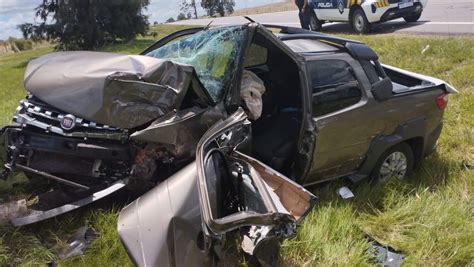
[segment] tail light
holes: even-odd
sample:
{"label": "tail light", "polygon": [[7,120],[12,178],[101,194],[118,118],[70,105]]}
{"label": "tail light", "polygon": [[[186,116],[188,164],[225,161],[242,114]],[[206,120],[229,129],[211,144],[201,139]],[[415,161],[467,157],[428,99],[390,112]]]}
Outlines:
{"label": "tail light", "polygon": [[436,99],[436,101],[438,108],[442,110],[443,109],[445,109],[448,103],[448,95],[450,95],[446,93],[446,94],[439,95]]}

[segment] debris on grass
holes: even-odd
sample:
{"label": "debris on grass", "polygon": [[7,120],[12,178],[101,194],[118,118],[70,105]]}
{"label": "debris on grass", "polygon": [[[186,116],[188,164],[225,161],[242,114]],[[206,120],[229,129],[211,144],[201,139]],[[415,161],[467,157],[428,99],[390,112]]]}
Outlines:
{"label": "debris on grass", "polygon": [[352,191],[346,186],[342,187],[337,190],[338,195],[342,197],[344,199],[350,199],[354,197],[354,195]]}
{"label": "debris on grass", "polygon": [[97,232],[92,228],[87,226],[83,226],[78,229],[67,241],[67,247],[58,253],[58,259],[62,260],[73,257],[78,256],[84,255],[85,252],[89,247],[92,243],[98,236]]}
{"label": "debris on grass", "polygon": [[402,264],[404,260],[404,255],[400,253],[398,253],[392,248],[388,246],[383,246],[376,242],[374,242],[372,246],[372,248],[371,252],[376,263],[380,264],[381,266],[388,267],[400,267]]}
{"label": "debris on grass", "polygon": [[421,54],[423,54],[429,50],[430,46],[431,45],[427,45],[422,49]]}
{"label": "debris on grass", "polygon": [[13,218],[25,216],[28,212],[27,203],[28,202],[24,199],[21,200],[15,201],[0,205],[0,224],[9,223],[7,222]]}

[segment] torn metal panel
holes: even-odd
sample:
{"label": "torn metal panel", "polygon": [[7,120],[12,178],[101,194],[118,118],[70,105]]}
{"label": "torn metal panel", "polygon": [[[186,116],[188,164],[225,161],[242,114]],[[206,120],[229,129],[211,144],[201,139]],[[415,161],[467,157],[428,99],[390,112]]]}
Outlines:
{"label": "torn metal panel", "polygon": [[166,60],[146,56],[126,55],[98,52],[57,52],[32,60],[28,65],[25,75],[25,88],[36,97],[54,107],[61,110],[91,121],[120,128],[133,128],[151,121],[179,107],[195,74],[192,66],[179,64]]}
{"label": "torn metal panel", "polygon": [[[68,201],[67,196],[64,202],[68,204],[61,204],[48,210],[47,204],[45,209],[41,202],[41,195],[39,202],[34,205],[39,208],[32,207],[28,207],[26,212],[25,212],[9,218],[11,223],[15,226],[20,226],[30,224],[48,219],[65,213],[76,209],[89,204],[105,197],[117,191],[126,186],[128,179],[124,179],[116,182],[110,186],[104,189],[91,194],[78,200],[71,202]],[[61,199],[55,199],[60,203]],[[60,192],[60,194],[65,194],[64,192]]]}
{"label": "torn metal panel", "polygon": [[194,107],[186,110],[174,111],[156,120],[148,127],[131,135],[132,140],[155,143],[165,146],[170,153],[179,158],[184,157],[193,157],[194,155],[197,143],[203,134],[217,121],[225,117],[225,111],[223,105],[217,105],[213,107],[203,108]]}
{"label": "torn metal panel", "polygon": [[130,204],[121,211],[118,220],[118,232],[121,240],[132,260],[139,266],[206,266],[206,258],[202,248],[198,246],[203,243],[202,237],[201,218],[199,204],[199,198],[196,186],[196,164],[193,162]]}

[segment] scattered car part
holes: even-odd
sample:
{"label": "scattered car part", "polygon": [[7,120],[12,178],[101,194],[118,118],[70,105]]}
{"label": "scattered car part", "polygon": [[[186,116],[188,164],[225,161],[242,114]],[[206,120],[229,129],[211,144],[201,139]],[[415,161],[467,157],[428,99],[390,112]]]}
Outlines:
{"label": "scattered car part", "polygon": [[59,190],[49,192],[39,195],[39,201],[28,207],[26,211],[9,218],[11,223],[15,226],[21,226],[37,222],[60,215],[79,208],[103,198],[125,187],[128,181],[126,180],[120,180],[100,191],[90,193],[85,196],[77,196],[71,193],[67,194],[63,191]]}
{"label": "scattered car part", "polygon": [[58,259],[62,260],[73,257],[83,255],[92,243],[98,236],[97,232],[92,228],[87,226],[83,226],[76,230],[74,234],[68,239],[67,243],[67,247],[66,247],[58,253]]}
{"label": "scattered car part", "polygon": [[27,208],[27,203],[25,199],[15,201],[0,205],[0,224],[5,223],[14,218],[25,216],[28,213]]}
{"label": "scattered car part", "polygon": [[394,252],[396,251],[392,248],[388,246],[383,246],[374,241],[371,253],[373,253],[373,257],[376,262],[381,266],[386,267],[401,267],[404,260],[404,255],[400,253]]}
{"label": "scattered car part", "polygon": [[349,199],[354,197],[354,195],[352,191],[346,186],[342,187],[337,190],[337,192],[343,199]]}

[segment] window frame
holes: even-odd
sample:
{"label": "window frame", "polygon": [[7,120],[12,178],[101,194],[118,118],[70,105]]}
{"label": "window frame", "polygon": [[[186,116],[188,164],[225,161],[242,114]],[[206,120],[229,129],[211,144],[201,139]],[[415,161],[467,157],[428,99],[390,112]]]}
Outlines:
{"label": "window frame", "polygon": [[[246,52],[245,59],[244,57],[243,64],[244,68],[247,69],[257,68],[263,66],[267,66],[268,64],[269,56],[270,52],[268,48],[257,44],[252,40],[252,41]],[[265,60],[263,63],[259,64],[249,65],[245,65],[246,62],[245,61],[252,55],[250,54],[252,47],[252,45],[255,45],[260,47],[266,50],[266,55]]]}
{"label": "window frame", "polygon": [[[331,55],[327,55],[315,57],[311,57],[307,58],[306,66],[309,82],[308,80],[309,85],[311,100],[310,98],[311,106],[311,113],[314,119],[320,119],[333,116],[342,113],[361,107],[367,103],[367,95],[365,83],[365,79],[361,79],[361,76],[358,70],[364,71],[359,63],[350,57],[346,54],[333,54]],[[316,116],[313,109],[313,81],[310,66],[313,62],[317,62],[319,61],[341,61],[345,63],[352,69],[352,73],[354,77],[358,84],[357,88],[358,87],[361,93],[361,96],[358,102],[340,109],[324,114]],[[366,76],[367,81],[368,83],[368,79]]]}

